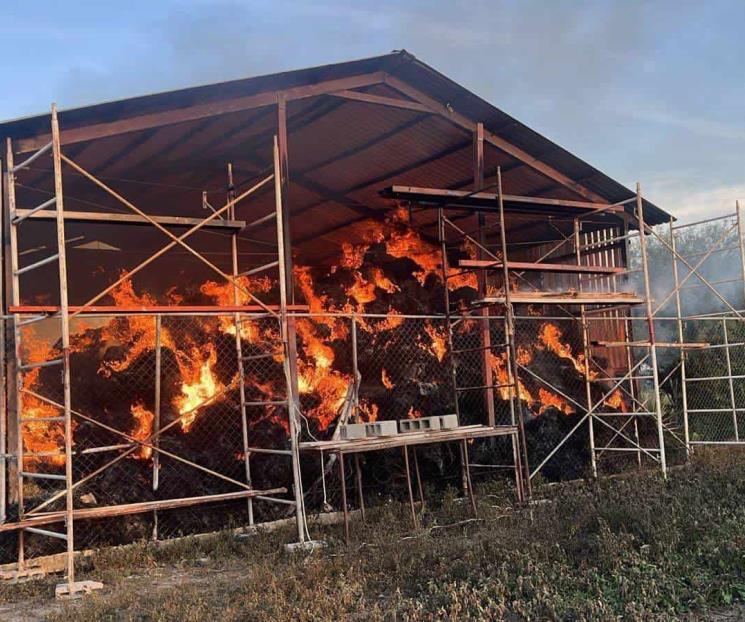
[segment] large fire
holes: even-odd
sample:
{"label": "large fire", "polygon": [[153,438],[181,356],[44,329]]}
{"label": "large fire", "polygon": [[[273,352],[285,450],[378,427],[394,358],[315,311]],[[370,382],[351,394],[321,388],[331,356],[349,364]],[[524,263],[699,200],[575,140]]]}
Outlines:
{"label": "large fire", "polygon": [[184,369],[183,382],[181,388],[182,395],[176,400],[176,406],[180,414],[180,423],[183,431],[188,432],[197,418],[199,406],[211,400],[222,387],[215,377],[213,369],[217,361],[217,352],[212,344],[208,344],[208,354],[204,360],[200,360],[202,354],[197,350],[193,352],[192,360],[196,359],[198,363],[192,367]]}
{"label": "large fire", "polygon": [[[362,397],[353,416],[370,422],[386,415],[384,402],[405,389],[409,369],[436,369],[448,363],[449,338],[443,322],[418,321],[415,334],[399,332],[409,328],[402,317],[407,314],[429,315],[442,305],[443,286],[450,290],[456,305],[476,295],[477,275],[450,268],[444,279],[440,247],[411,228],[406,210],[399,210],[383,222],[370,220],[355,224],[329,267],[294,266],[296,288],[315,317],[297,317],[294,324],[298,339],[298,386],[303,416],[316,432],[329,430],[349,402],[354,381],[349,354],[351,322],[333,313],[366,314],[356,316],[360,357],[397,358],[396,344],[410,345],[417,354],[375,370],[374,377],[361,378],[363,383],[376,383],[381,395]],[[160,344],[177,375],[168,398],[160,406],[164,424],[177,418],[179,425],[165,433],[190,435],[215,402],[235,403],[239,379],[235,364],[236,332],[244,353],[262,356],[265,362],[244,364],[244,383],[253,400],[280,401],[287,396],[278,321],[245,319],[237,326],[234,314],[190,319],[190,323],[164,320],[160,330]],[[142,361],[153,356],[157,324],[152,316],[132,314],[89,325],[78,324],[71,343],[73,353],[104,352],[97,371],[105,381],[133,372]],[[552,409],[569,416],[576,411],[566,398],[522,376],[514,387],[505,352],[494,349],[486,354],[498,397],[506,401],[516,395],[536,417]],[[166,294],[168,304],[190,303],[196,295],[200,304],[224,306],[251,304],[247,291],[266,300],[276,297],[277,283],[272,277],[243,277],[237,290],[232,284],[209,281]],[[47,418],[60,416],[59,408],[25,394],[23,404],[23,438],[27,452],[62,452],[63,425]],[[589,371],[583,354],[574,352],[556,325],[549,322],[542,324],[533,343],[521,343],[517,350],[517,364],[528,366],[540,351],[570,362],[578,377],[597,375]],[[140,396],[127,405],[129,428],[121,430],[139,441],[152,437],[154,421],[152,397]],[[28,330],[24,333],[25,359],[33,363],[58,356],[57,346]],[[152,306],[159,303],[151,293],[138,293],[127,279],[111,292],[114,304],[125,306]],[[284,434],[288,432],[287,411],[275,405],[267,405],[260,414],[252,414],[250,425],[271,425]],[[26,465],[64,466],[64,456],[27,457]],[[472,339],[478,320],[461,320],[453,338]],[[39,390],[44,384],[38,368],[24,374],[24,389]],[[433,392],[431,377],[417,384],[416,396]],[[605,401],[611,408],[624,408],[619,390]],[[141,447],[132,457],[144,461],[152,459],[152,449]],[[407,417],[422,416],[422,403],[408,406]],[[473,246],[464,245],[456,251],[463,257],[475,257]]]}
{"label": "large fire", "polygon": [[586,372],[591,380],[597,377],[597,373],[588,369],[586,363],[584,354],[579,354],[575,356],[570,345],[561,341],[562,333],[560,329],[554,324],[547,322],[542,327],[539,334],[539,338],[542,346],[547,348],[558,356],[571,362],[577,372],[583,376]]}
{"label": "large fire", "polygon": [[[24,441],[24,467],[30,470],[43,463],[58,467],[65,465],[64,450],[64,423],[60,421],[48,421],[52,418],[60,418],[63,414],[62,410],[25,392],[22,396],[22,423],[21,428]],[[24,341],[23,354],[25,362],[32,364],[59,357],[60,352],[46,341],[38,337],[32,327],[23,330]],[[34,389],[39,380],[41,368],[37,367],[27,372],[23,378],[23,389],[26,391]],[[33,454],[46,454],[37,457]]]}

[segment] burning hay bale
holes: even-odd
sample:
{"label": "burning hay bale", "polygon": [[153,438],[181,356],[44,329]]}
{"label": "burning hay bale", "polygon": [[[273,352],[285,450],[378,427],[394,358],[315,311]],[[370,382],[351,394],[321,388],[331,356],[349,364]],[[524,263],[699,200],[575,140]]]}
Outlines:
{"label": "burning hay bale", "polygon": [[[232,313],[223,316],[163,317],[160,332],[160,402],[156,408],[156,321],[152,316],[129,315],[78,326],[72,337],[72,407],[77,412],[73,432],[76,479],[96,471],[123,450],[126,455],[111,469],[75,491],[79,502],[88,494],[102,505],[146,499],[206,494],[230,490],[231,483],[212,476],[208,470],[242,482],[246,479],[244,441],[250,446],[284,448],[288,441],[288,412],[279,402],[286,398],[286,380],[278,321],[270,317],[244,317],[238,325]],[[296,317],[298,385],[304,433],[320,439],[330,436],[340,413],[358,396],[357,418],[367,421],[450,414],[455,408],[449,356],[452,350],[478,350],[482,326],[477,319],[463,319],[450,335],[442,315],[445,286],[455,307],[466,308],[477,296],[476,275],[451,269],[444,279],[439,246],[420,235],[407,221],[406,212],[398,211],[383,222],[365,220],[354,227],[340,254],[323,266],[295,266],[296,288],[311,310],[311,317]],[[579,418],[577,403],[582,403],[587,361],[570,344],[577,335],[565,335],[554,323],[536,320],[518,336],[518,363],[552,382],[550,387],[523,373],[516,389],[510,386],[506,355],[498,348],[488,353],[488,375],[499,387],[495,392],[502,422],[507,423],[507,406],[516,391],[528,417],[528,446],[538,455]],[[464,424],[485,422],[483,357],[478,353],[456,356],[458,386],[476,388],[459,396],[460,420]],[[50,403],[27,394],[23,399],[24,417],[41,419],[23,429],[25,446],[37,452],[62,448],[61,424],[43,421],[59,411]],[[200,305],[234,305],[236,293],[232,284],[207,282],[169,291],[169,302]],[[290,464],[284,456],[254,454],[251,459],[252,484],[258,488],[291,482]],[[26,388],[58,402],[59,377],[52,367],[25,374]],[[248,291],[276,300],[277,282],[264,277],[241,277],[238,304],[251,303]],[[137,293],[131,281],[124,281],[110,293],[117,305],[151,306],[158,303],[151,294]],[[555,477],[572,477],[587,460],[581,439],[569,445],[572,459],[555,465]],[[247,440],[242,433],[239,368],[236,353],[236,332],[245,358],[243,383],[247,402],[275,402],[265,406],[247,406]],[[25,338],[29,361],[51,359],[59,349],[59,344]],[[152,448],[131,443],[148,439],[158,429],[163,430],[157,442],[162,449],[205,468],[201,470],[162,454],[157,462]],[[24,468],[60,472],[65,461],[50,457],[26,460]],[[355,375],[350,314],[355,314],[358,382]],[[451,264],[474,254],[467,246],[452,250]],[[446,460],[438,453],[429,457],[430,466],[441,473]],[[492,343],[503,341],[498,322],[491,322]],[[624,407],[618,395],[609,404],[610,409]]]}

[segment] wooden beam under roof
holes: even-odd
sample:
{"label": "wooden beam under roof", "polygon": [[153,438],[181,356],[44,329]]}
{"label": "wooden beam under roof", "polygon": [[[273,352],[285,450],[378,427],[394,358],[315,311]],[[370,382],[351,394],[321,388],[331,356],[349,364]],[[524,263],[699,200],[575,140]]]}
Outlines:
{"label": "wooden beam under roof", "polygon": [[[644,303],[644,299],[632,293],[620,292],[578,292],[574,291],[558,292],[536,292],[518,291],[510,293],[510,302],[518,304],[549,304],[572,305],[617,304],[627,305]],[[475,307],[504,304],[505,300],[504,296],[490,296],[474,302],[472,306]]]}
{"label": "wooden beam under roof", "polygon": [[372,94],[368,93],[349,90],[344,90],[329,94],[336,97],[338,97],[361,102],[417,111],[432,114],[437,114],[432,110],[427,106],[417,102]]}
{"label": "wooden beam under roof", "polygon": [[[384,73],[379,71],[365,74],[294,87],[278,91],[270,91],[242,97],[150,113],[118,120],[62,130],[60,138],[64,145],[162,126],[185,122],[276,104],[280,97],[289,101],[377,84],[383,81]],[[14,141],[15,153],[22,153],[39,149],[51,140],[51,134],[47,133]]]}
{"label": "wooden beam under roof", "polygon": [[[508,259],[507,265],[510,270],[564,273],[620,274],[626,272],[625,268],[609,266],[575,265],[571,264],[532,262],[510,261]],[[463,268],[480,269],[501,269],[503,265],[501,261],[485,260],[471,260],[459,260],[458,266]]]}
{"label": "wooden beam under roof", "polygon": [[[73,211],[64,210],[65,221],[76,222],[112,224],[143,225],[152,226],[151,222],[142,216],[135,214]],[[192,227],[203,222],[204,218],[197,218],[170,216],[159,216],[151,215],[150,218],[162,226],[185,227]],[[27,218],[35,220],[48,220],[52,221],[56,219],[56,210],[42,210],[34,212],[30,209],[18,209],[14,212],[18,218]],[[207,228],[242,230],[245,226],[245,221],[239,220],[226,220],[215,218],[202,227]]]}
{"label": "wooden beam under roof", "polygon": [[[455,190],[394,185],[382,190],[381,194],[385,197],[389,198],[414,201],[423,205],[444,206],[456,209],[460,208],[465,209],[496,211],[498,204],[498,197],[496,193]],[[610,213],[623,212],[623,206],[609,206],[605,203],[601,204],[590,202],[504,194],[502,198],[507,211],[530,211],[541,213],[536,207],[542,207],[549,211],[556,211],[561,212],[566,210],[589,211],[596,211],[602,209]]]}
{"label": "wooden beam under roof", "polygon": [[[268,309],[274,311],[281,310],[278,305],[157,305],[94,305],[92,306],[70,306],[70,312],[80,312],[84,314],[177,314],[184,313],[188,314],[231,313],[263,313]],[[21,314],[58,314],[61,308],[55,305],[10,305],[8,313]],[[291,304],[286,306],[287,310],[304,313],[309,311],[309,306]]]}
{"label": "wooden beam under roof", "polygon": [[[484,138],[487,142],[545,176],[561,184],[581,196],[604,205],[608,203],[606,199],[586,188],[562,173],[511,143],[505,139],[487,130],[484,130]],[[385,74],[385,83],[414,100],[426,105],[454,124],[472,132],[476,129],[476,122],[457,112],[451,106],[442,103],[429,96],[401,80],[390,75]]]}
{"label": "wooden beam under roof", "polygon": [[653,345],[658,348],[685,349],[707,349],[712,345],[707,342],[690,342],[686,343],[670,342],[660,342],[656,341],[654,342],[643,341],[591,341],[590,344],[592,347],[613,348],[625,348],[648,347]]}

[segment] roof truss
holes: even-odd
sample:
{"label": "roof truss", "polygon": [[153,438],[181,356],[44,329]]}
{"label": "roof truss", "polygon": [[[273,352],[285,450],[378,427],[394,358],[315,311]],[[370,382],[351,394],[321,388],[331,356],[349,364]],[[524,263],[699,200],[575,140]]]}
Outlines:
{"label": "roof truss", "polygon": [[[269,91],[247,96],[150,113],[112,121],[61,130],[61,143],[65,145],[126,133],[151,129],[179,123],[193,121],[260,107],[275,105],[280,101],[290,101],[323,95],[330,95],[347,100],[406,109],[440,116],[470,135],[476,130],[477,123],[398,78],[382,70],[360,75],[293,87],[278,91]],[[569,189],[584,199],[600,203],[608,203],[605,199],[496,134],[484,129],[484,140],[524,165],[536,171],[554,183]],[[50,141],[49,135],[43,134],[17,140],[14,145],[18,153],[28,152],[39,148]],[[365,88],[377,84],[385,84],[406,98],[391,97],[362,92],[354,89]]]}

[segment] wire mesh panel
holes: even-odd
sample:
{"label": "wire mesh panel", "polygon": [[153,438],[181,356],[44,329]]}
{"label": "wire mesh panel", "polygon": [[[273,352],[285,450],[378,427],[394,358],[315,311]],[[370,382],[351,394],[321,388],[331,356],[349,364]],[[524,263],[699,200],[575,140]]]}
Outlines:
{"label": "wire mesh panel", "polygon": [[[655,340],[663,346],[657,348],[663,430],[674,451],[683,446],[688,452],[688,443],[739,443],[739,394],[742,381],[735,370],[741,354],[734,335],[740,330],[741,319],[723,320],[718,314],[732,318],[743,305],[743,265],[740,215],[737,213],[696,223],[657,229],[657,235],[648,236],[647,253],[652,279]],[[638,266],[641,261],[638,236],[631,243],[630,267]],[[635,324],[636,334],[647,334],[643,321]],[[632,281],[641,286],[641,272],[633,269]]]}
{"label": "wire mesh panel", "polygon": [[[261,316],[130,315],[72,321],[71,384],[72,388],[74,508],[87,518],[76,520],[76,548],[128,542],[143,538],[175,536],[218,529],[247,522],[248,501],[244,498],[215,506],[190,502],[248,490],[293,489],[290,453],[258,453],[259,449],[289,450],[284,354],[277,317]],[[61,399],[59,370],[47,367],[24,377],[21,418],[32,423],[21,428],[27,471],[64,472],[64,459],[57,454],[64,441],[54,420]],[[26,478],[24,492],[26,511],[53,512],[64,508],[64,481]],[[45,353],[57,347],[58,336],[38,322],[24,341],[34,352]],[[57,552],[57,540],[28,537],[26,544],[27,555]],[[255,501],[255,520],[265,520],[284,514],[286,507]],[[178,510],[142,511],[134,506],[154,502],[166,508],[174,501],[181,503]],[[239,361],[238,344],[243,352]]]}
{"label": "wire mesh panel", "polygon": [[744,397],[745,363],[743,349],[743,329],[741,320],[709,318],[685,320],[684,329],[686,334],[708,344],[707,347],[692,349],[686,353],[686,404],[690,441],[696,443],[740,442],[741,410],[745,407]]}
{"label": "wire mesh panel", "polygon": [[[454,321],[452,355],[446,321],[443,317],[371,316],[334,316],[302,317],[297,319],[299,385],[304,439],[323,439],[331,436],[339,423],[357,419],[365,421],[392,420],[455,413],[456,386],[462,425],[487,423],[485,398],[490,370],[484,371],[485,358],[482,342],[485,322],[471,318]],[[491,318],[486,326],[494,344],[504,342],[502,318]],[[456,375],[454,379],[451,355],[454,360]]]}
{"label": "wire mesh panel", "polygon": [[427,319],[409,318],[391,330],[378,331],[376,326],[367,322],[361,323],[358,335],[358,366],[360,374],[360,404],[365,408],[372,408],[378,419],[401,419],[444,414],[455,412],[453,381],[450,366],[447,327],[443,319]]}
{"label": "wire mesh panel", "polygon": [[[741,443],[745,420],[745,324],[726,305],[743,306],[736,221],[728,217],[709,231],[675,231],[681,257],[675,258],[664,242],[648,236],[655,318],[651,326],[640,310],[588,309],[586,334],[578,307],[518,307],[514,327],[518,381],[512,382],[504,317],[463,316],[401,315],[391,307],[379,315],[344,312],[290,315],[289,330],[296,335],[297,352],[286,359],[280,320],[271,314],[89,316],[71,321],[74,507],[95,517],[76,521],[76,548],[177,536],[288,516],[293,507],[244,498],[108,516],[105,510],[137,504],[208,497],[255,489],[286,488],[280,497],[289,502],[293,492],[288,384],[296,379],[301,440],[330,439],[344,422],[396,420],[458,412],[462,424],[513,423],[523,411],[530,471],[553,481],[621,470],[660,462],[659,425],[666,448],[685,448],[687,436],[692,443]],[[64,473],[63,434],[58,420],[64,395],[59,367],[45,366],[22,376],[22,426],[10,415],[7,422],[9,454],[17,452],[19,429],[26,472]],[[325,462],[303,455],[301,461],[308,511],[341,509],[338,461],[327,456]],[[368,499],[406,493],[400,451],[360,457]],[[417,466],[429,486],[460,485],[459,448],[445,444],[416,450]],[[60,321],[49,318],[22,328],[24,362],[51,360],[60,353]],[[22,482],[27,512],[64,510],[63,482],[29,477]],[[630,276],[586,277],[582,292],[610,288],[641,293],[638,238],[629,245]],[[483,466],[507,465],[513,456],[507,443],[477,442],[470,446],[471,459]],[[11,459],[7,465],[6,521],[17,519],[18,470]],[[26,533],[27,555],[63,551],[63,542]],[[0,551],[3,561],[12,561],[17,549],[17,534],[2,534]],[[657,344],[659,399],[656,390],[648,344],[654,338]],[[609,235],[583,238],[607,250]],[[347,485],[354,486],[356,464],[348,460]],[[418,281],[417,297],[432,293]],[[703,317],[703,312],[728,312],[727,316]],[[678,271],[680,315],[674,266]]]}
{"label": "wire mesh panel", "polygon": [[532,471],[553,454],[541,471],[543,476],[552,479],[570,479],[584,475],[589,463],[589,444],[587,438],[587,425],[568,436],[587,409],[584,378],[586,364],[581,333],[581,325],[576,319],[522,316],[515,320],[515,334],[520,383],[519,393],[526,419],[526,435],[529,462]]}
{"label": "wire mesh panel", "polygon": [[[460,425],[488,424],[487,398],[494,399],[497,423],[510,423],[507,387],[503,396],[492,388],[498,382],[489,349],[484,349],[485,330],[498,355],[504,348],[504,319],[452,318],[452,349],[446,318],[433,316],[328,315],[298,318],[298,367],[304,440],[325,440],[337,433],[340,424],[356,421],[394,421],[456,413],[456,396]],[[400,449],[359,456],[345,471],[349,486],[356,485],[353,466],[360,462],[365,473],[364,488],[368,499],[405,493]],[[341,508],[338,463],[337,456],[328,457],[322,473],[320,461],[306,456],[303,465],[307,507],[309,511]],[[459,448],[450,444],[438,444],[411,450],[424,481],[436,486],[461,485]],[[510,443],[478,443],[471,449],[481,462],[512,466],[512,449]]]}

